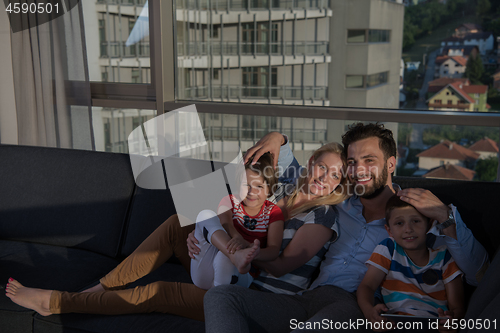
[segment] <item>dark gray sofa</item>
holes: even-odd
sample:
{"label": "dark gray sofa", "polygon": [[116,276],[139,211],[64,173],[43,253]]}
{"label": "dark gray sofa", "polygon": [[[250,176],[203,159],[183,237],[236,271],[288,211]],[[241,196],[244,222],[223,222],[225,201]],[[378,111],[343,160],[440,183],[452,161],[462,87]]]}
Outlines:
{"label": "dark gray sofa", "polygon": [[[153,230],[175,212],[169,190],[145,190],[135,185],[128,155],[63,149],[0,145],[0,285],[5,285],[9,277],[15,278],[25,285],[40,288],[79,291],[94,284],[136,248]],[[149,314],[114,316],[71,314],[44,317],[16,305],[3,292],[0,296],[0,333],[47,332],[176,332],[205,331],[203,322],[162,314]],[[190,278],[181,265],[174,260],[165,264],[148,277],[137,282],[142,284],[157,280],[190,282]]]}
{"label": "dark gray sofa", "polygon": [[[155,228],[175,212],[169,190],[146,190],[135,185],[128,155],[122,154],[48,148],[0,145],[0,285],[4,285],[11,276],[28,286],[41,288],[79,291],[92,285],[139,245]],[[16,305],[2,293],[0,297],[0,332],[35,332],[204,332],[204,326],[202,322],[165,314],[148,314],[113,316],[73,314],[55,315],[44,317]],[[500,183],[481,183],[396,177],[394,181],[404,187],[423,187],[431,190],[446,203],[452,202],[458,206],[464,220],[492,257],[499,246],[500,224],[496,209],[500,203]],[[471,299],[471,306],[467,314],[468,318],[481,318],[485,316],[500,316],[500,289],[495,271],[500,275],[500,260],[497,255],[495,263]],[[190,282],[189,276],[178,262],[173,260],[160,267],[156,272],[136,283],[142,284],[157,280]],[[468,288],[468,296],[472,294],[474,288]]]}

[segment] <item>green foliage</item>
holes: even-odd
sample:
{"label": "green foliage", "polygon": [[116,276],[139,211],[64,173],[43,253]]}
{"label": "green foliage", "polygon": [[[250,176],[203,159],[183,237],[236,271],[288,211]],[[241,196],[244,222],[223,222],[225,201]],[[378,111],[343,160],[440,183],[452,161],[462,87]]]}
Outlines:
{"label": "green foliage", "polygon": [[[483,27],[484,31],[490,31],[492,32],[494,36],[500,36],[500,18],[495,18],[497,19],[485,20],[483,22]],[[498,8],[499,12],[497,13],[500,14],[500,5]]]}
{"label": "green foliage", "polygon": [[438,143],[443,139],[449,140],[453,142],[459,142],[463,138],[468,139],[471,143],[480,140],[486,136],[497,142],[499,141],[499,132],[497,127],[468,126],[444,125],[437,125],[426,129],[423,134],[423,143],[426,145],[434,145]]}
{"label": "green foliage", "polygon": [[489,14],[491,7],[490,1],[488,0],[478,0],[477,3],[476,12],[476,16],[480,18],[485,18]]}
{"label": "green foliage", "polygon": [[[446,4],[435,0],[430,1],[405,8],[403,39],[403,50],[407,50],[412,47],[417,39],[432,34],[437,27],[450,20],[466,13],[470,13],[472,8],[476,8],[475,4],[475,0],[448,0]],[[486,3],[480,8],[486,8],[487,4]],[[489,1],[487,0],[478,0],[481,1]]]}
{"label": "green foliage", "polygon": [[400,124],[398,127],[398,141],[404,145],[407,146],[409,145],[411,133],[413,129],[410,123],[406,123],[408,124]]}
{"label": "green foliage", "polygon": [[484,69],[482,61],[480,56],[479,55],[475,57],[471,56],[470,56],[467,61],[464,76],[465,77],[469,79],[473,85],[480,85],[482,84],[481,80],[482,80],[484,72]]}
{"label": "green foliage", "polygon": [[476,161],[476,165],[475,170],[477,179],[481,181],[495,181],[497,177],[498,163],[498,158],[494,157],[489,157],[489,158]]}

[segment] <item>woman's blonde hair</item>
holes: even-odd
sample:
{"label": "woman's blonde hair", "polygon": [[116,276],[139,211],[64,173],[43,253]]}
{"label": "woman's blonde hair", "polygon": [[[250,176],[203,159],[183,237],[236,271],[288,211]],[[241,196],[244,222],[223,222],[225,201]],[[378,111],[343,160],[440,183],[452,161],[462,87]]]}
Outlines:
{"label": "woman's blonde hair", "polygon": [[328,195],[323,196],[309,201],[297,207],[293,208],[299,192],[306,185],[309,169],[313,166],[308,164],[308,167],[303,169],[297,185],[295,189],[289,198],[286,205],[287,209],[290,213],[289,218],[316,206],[325,205],[336,205],[345,200],[350,192],[348,189],[349,184],[345,176],[346,160],[342,153],[343,152],[343,148],[341,144],[334,142],[323,145],[312,154],[312,163],[318,160],[324,153],[333,153],[338,155],[342,160],[341,180],[340,183],[334,191]]}

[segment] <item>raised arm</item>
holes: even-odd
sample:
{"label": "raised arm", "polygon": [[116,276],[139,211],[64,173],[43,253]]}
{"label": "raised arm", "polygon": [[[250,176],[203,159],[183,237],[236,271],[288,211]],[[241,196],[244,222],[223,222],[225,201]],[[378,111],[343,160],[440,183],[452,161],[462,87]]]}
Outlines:
{"label": "raised arm", "polygon": [[278,166],[280,167],[276,170],[280,173],[278,175],[280,178],[284,171],[291,165],[298,165],[289,146],[288,139],[286,136],[278,132],[271,132],[266,135],[253,146],[252,148],[248,149],[244,157],[245,164],[253,155],[256,162],[264,153],[269,152],[273,155],[275,167]]}
{"label": "raised arm", "polygon": [[[484,247],[478,242],[462,220],[455,206],[451,206],[454,217],[456,223],[451,225],[440,232],[436,230],[431,230],[436,236],[436,241],[434,247],[445,244],[459,267],[465,275],[466,281],[470,284],[476,286],[484,273],[489,264],[488,255]],[[398,192],[401,199],[411,204],[424,215],[432,219],[442,223],[448,219],[448,212],[450,208],[442,203],[433,193],[425,189],[414,188],[410,189],[405,189]]]}

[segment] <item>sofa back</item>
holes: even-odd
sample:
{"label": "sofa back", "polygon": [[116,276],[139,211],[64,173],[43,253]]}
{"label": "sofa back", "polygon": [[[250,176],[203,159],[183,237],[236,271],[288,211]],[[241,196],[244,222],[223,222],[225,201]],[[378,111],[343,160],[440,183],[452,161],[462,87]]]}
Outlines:
{"label": "sofa back", "polygon": [[[135,190],[129,213],[129,218],[126,229],[124,241],[120,254],[123,257],[128,255],[134,251],[137,246],[162,223],[172,215],[177,213],[167,179],[158,173],[166,174],[171,170],[170,179],[176,182],[174,185],[180,184],[187,180],[194,180],[207,175],[211,178],[213,170],[217,170],[224,167],[227,163],[217,162],[213,162],[188,158],[169,157],[156,165],[151,166],[142,172],[139,176],[139,180]],[[218,206],[219,201],[216,197],[209,198],[205,197],[200,200],[196,186],[187,186],[182,188],[181,194],[178,190],[176,198],[177,202],[186,202],[192,207],[191,211],[194,216],[202,210],[211,207],[214,209]],[[147,189],[140,186],[148,182],[143,180],[148,178],[150,187],[155,187],[157,184],[151,184],[151,181],[166,185],[166,189]],[[171,177],[173,173],[176,177]]]}
{"label": "sofa back", "polygon": [[476,238],[486,249],[492,258],[500,246],[500,216],[496,210],[499,206],[500,202],[500,183],[490,182],[476,182],[453,180],[435,179],[408,177],[394,177],[394,182],[404,188],[416,187],[428,189],[432,192],[442,201],[446,204],[452,203],[457,207],[462,219],[473,233]]}
{"label": "sofa back", "polygon": [[15,240],[84,249],[112,257],[118,255],[130,202],[135,186],[128,155],[76,150],[35,147],[0,145],[0,239]]}

